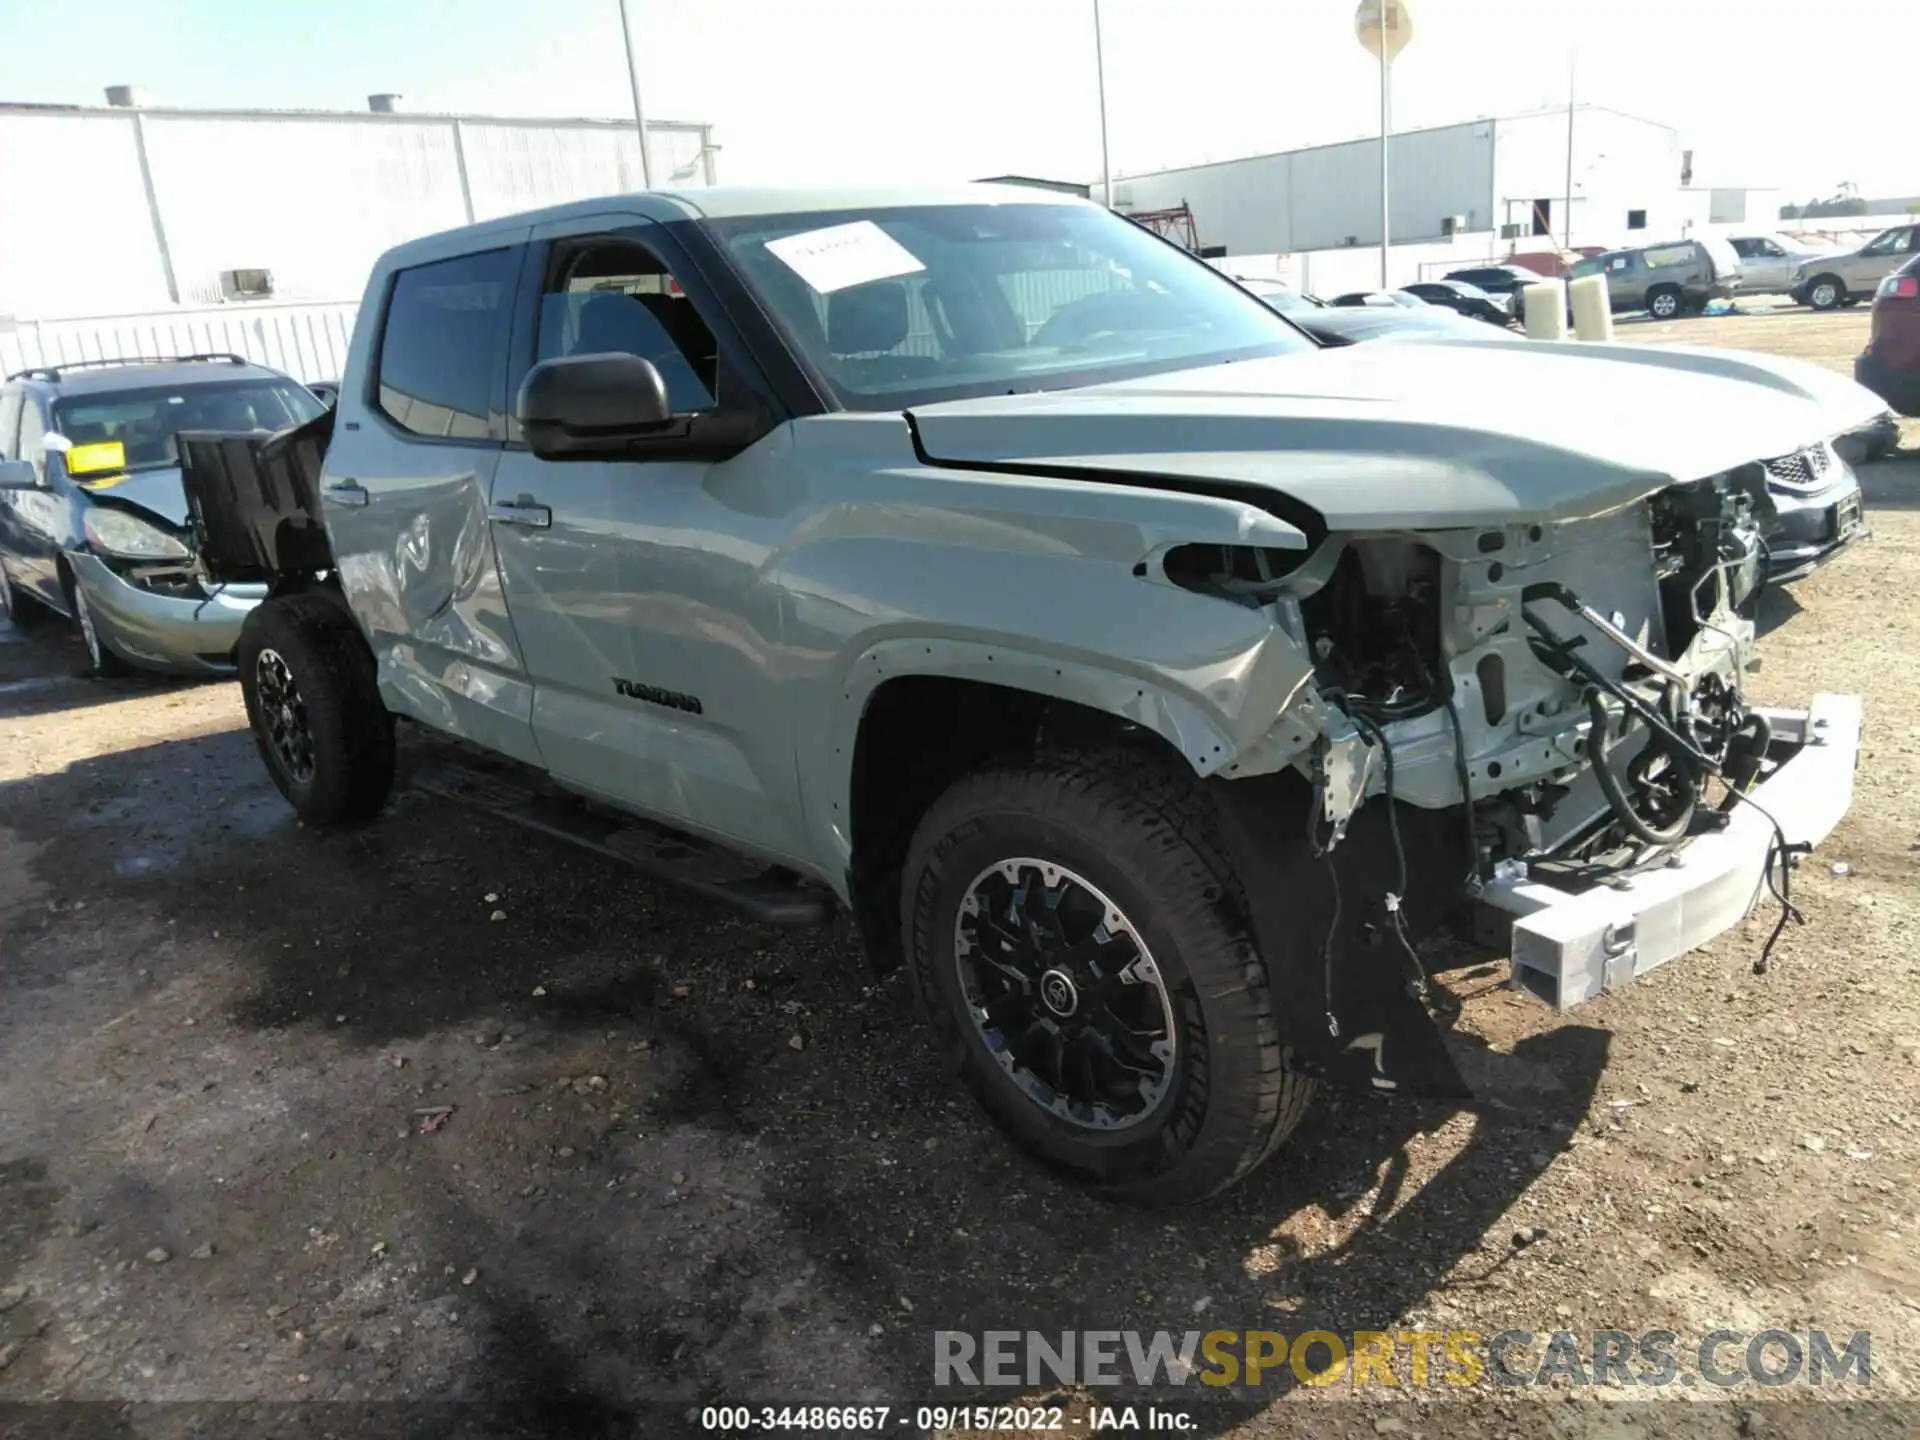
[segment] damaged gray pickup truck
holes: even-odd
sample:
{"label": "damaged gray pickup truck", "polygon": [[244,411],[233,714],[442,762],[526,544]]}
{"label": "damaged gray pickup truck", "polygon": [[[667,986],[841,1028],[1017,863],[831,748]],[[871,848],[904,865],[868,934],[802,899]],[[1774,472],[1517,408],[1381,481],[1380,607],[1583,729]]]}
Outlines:
{"label": "damaged gray pickup truck", "polygon": [[676,880],[771,923],[821,923],[848,909],[877,967],[905,967],[943,1058],[1022,1145],[1111,1194],[1160,1205],[1208,1196],[1246,1176],[1298,1123],[1317,1084],[1457,1097],[1448,996],[1428,971],[1474,937],[1512,955],[1512,982],[1561,1008],[1615,988],[1732,926],[1850,803],[1861,709],[1835,694],[1788,713],[1748,705],[1771,462],[1801,454],[1841,466],[1828,441],[1882,408],[1852,382],[1789,360],[1624,346],[1455,342],[1324,350],[1228,279],[1131,223],[1085,202],[979,187],[938,192],[639,194],[513,217],[398,247],[373,272],[334,411],[281,435],[181,437],[200,555],[212,579],[271,583],[239,646],[246,710],[272,779],[310,823],[371,817],[394,784],[396,716],[466,743],[407,748],[412,783]]}

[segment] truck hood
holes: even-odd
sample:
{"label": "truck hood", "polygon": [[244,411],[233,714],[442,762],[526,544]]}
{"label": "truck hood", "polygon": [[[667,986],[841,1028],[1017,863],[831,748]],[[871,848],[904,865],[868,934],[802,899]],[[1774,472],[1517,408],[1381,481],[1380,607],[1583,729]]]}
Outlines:
{"label": "truck hood", "polygon": [[81,486],[89,495],[139,508],[174,527],[183,528],[190,523],[181,470],[175,466],[136,471],[120,477]]}
{"label": "truck hood", "polygon": [[1443,528],[1571,519],[1610,511],[1670,484],[1703,478],[1755,460],[1784,455],[1869,421],[1886,407],[1871,391],[1811,363],[1739,352],[1584,343],[1439,341],[1414,345],[1360,345],[1215,366],[1060,392],[998,396],[919,406],[908,413],[923,460],[933,464],[1115,476],[1136,484],[1161,476],[1181,488],[1210,483],[1268,491],[1313,508],[1331,529]]}

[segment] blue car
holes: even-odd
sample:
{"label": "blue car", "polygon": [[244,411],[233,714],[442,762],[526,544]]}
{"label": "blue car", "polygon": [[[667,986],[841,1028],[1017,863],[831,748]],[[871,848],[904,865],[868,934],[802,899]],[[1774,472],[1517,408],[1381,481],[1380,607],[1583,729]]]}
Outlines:
{"label": "blue car", "polygon": [[20,624],[50,613],[77,625],[96,674],[138,669],[204,677],[232,673],[241,623],[266,592],[264,586],[208,585],[202,576],[181,481],[176,436],[180,431],[275,431],[322,414],[323,403],[297,381],[233,355],[201,355],[161,361],[88,362],[30,369],[10,376],[0,388],[0,614]]}

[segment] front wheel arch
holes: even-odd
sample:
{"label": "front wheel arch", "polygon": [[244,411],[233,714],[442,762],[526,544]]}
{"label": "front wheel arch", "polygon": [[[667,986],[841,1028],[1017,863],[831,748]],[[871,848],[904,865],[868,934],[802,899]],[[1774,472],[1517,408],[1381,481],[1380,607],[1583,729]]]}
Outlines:
{"label": "front wheel arch", "polygon": [[[883,677],[863,690],[849,686],[842,691],[843,718],[835,721],[831,735],[851,741],[832,746],[836,772],[826,817],[845,879],[843,896],[854,912],[871,965],[883,973],[897,968],[902,958],[897,903],[905,846],[924,814],[957,778],[993,760],[1031,756],[1045,743],[1124,746],[1197,779],[1208,759],[1238,754],[1225,733],[1195,711],[1180,725],[1169,718],[1177,698],[1137,681],[1129,693],[1154,703],[1131,715],[1063,695],[1072,666],[1049,661],[1047,671],[1058,683],[1052,693],[942,672],[908,672]],[[997,647],[979,657],[980,665],[996,664],[1009,680],[1016,674],[1007,649]],[[917,648],[923,659],[939,645],[922,641]],[[818,827],[821,816],[810,806],[810,820]]]}

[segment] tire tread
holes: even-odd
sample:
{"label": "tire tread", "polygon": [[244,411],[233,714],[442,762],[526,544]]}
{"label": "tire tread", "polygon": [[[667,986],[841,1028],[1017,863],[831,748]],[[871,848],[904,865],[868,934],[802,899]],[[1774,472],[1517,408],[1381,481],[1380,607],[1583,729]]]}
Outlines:
{"label": "tire tread", "polygon": [[256,744],[281,791],[309,824],[324,825],[370,818],[382,808],[391,792],[396,765],[392,717],[381,702],[371,655],[355,623],[338,603],[323,595],[300,594],[271,598],[249,615],[240,645],[241,676],[251,723],[255,716],[254,663],[261,649],[278,649],[294,672],[315,744],[315,778],[304,795],[293,792],[282,780],[259,724],[252,725]]}
{"label": "tire tread", "polygon": [[[1252,937],[1244,893],[1220,836],[1211,802],[1186,769],[1136,745],[1043,750],[1028,761],[996,761],[961,778],[924,816],[909,850],[908,887],[926,876],[940,846],[971,819],[998,812],[1073,817],[1116,853],[1125,851],[1160,872],[1159,895],[1167,908],[1161,919],[1175,934],[1202,938],[1182,951],[1192,984],[1228,1022],[1209,1018],[1213,1088],[1208,1109],[1232,1108],[1232,1125],[1204,1124],[1198,1143],[1169,1171],[1113,1188],[1117,1195],[1155,1205],[1198,1201],[1229,1188],[1270,1156],[1302,1119],[1316,1090],[1313,1080],[1287,1067],[1266,966]],[[923,1005],[939,1003],[921,972],[933,938],[921,932],[925,909],[911,887],[905,892],[907,943]],[[1232,1073],[1228,1091],[1218,1088],[1223,1069]]]}

